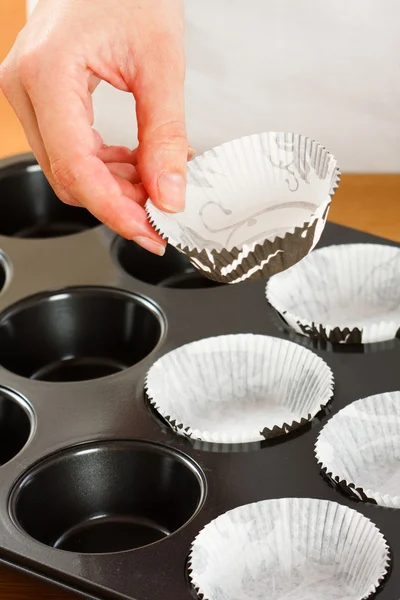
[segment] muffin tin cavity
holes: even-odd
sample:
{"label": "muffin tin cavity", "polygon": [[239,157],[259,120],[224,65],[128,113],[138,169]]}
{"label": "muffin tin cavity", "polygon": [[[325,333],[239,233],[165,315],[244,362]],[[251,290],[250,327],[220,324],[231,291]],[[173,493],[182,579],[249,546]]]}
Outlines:
{"label": "muffin tin cavity", "polygon": [[55,238],[80,232],[98,226],[99,222],[86,209],[74,207],[64,204],[57,198],[40,168],[33,158],[27,157],[0,171],[0,235],[19,238]]}
{"label": "muffin tin cavity", "polygon": [[88,380],[107,376],[123,370],[141,361],[158,345],[165,329],[163,315],[150,301],[130,293],[109,288],[81,287],[35,295],[21,301],[4,312],[0,317],[0,364],[10,371],[22,376],[42,381],[60,382]]}
{"label": "muffin tin cavity", "polygon": [[33,426],[33,417],[29,406],[23,398],[10,390],[0,387],[0,467],[7,463],[19,453],[29,440]]}
{"label": "muffin tin cavity", "polygon": [[120,239],[116,242],[114,250],[117,260],[126,273],[142,282],[166,288],[195,289],[216,287],[222,284],[209,279],[194,267],[186,256],[170,245],[167,246],[165,255],[160,257],[150,253],[131,241]]}
{"label": "muffin tin cavity", "polygon": [[145,546],[165,538],[178,530],[193,517],[202,505],[205,494],[205,481],[199,467],[186,456],[174,450],[160,445],[137,441],[112,441],[69,448],[44,460],[24,476],[11,495],[10,508],[13,518],[21,529],[39,542],[58,549],[85,554],[115,553]]}

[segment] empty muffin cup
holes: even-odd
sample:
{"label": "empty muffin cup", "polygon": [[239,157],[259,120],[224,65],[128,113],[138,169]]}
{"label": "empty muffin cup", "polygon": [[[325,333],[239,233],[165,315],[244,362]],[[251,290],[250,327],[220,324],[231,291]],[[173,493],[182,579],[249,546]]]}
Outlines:
{"label": "empty muffin cup", "polygon": [[238,334],[205,339],[185,345],[163,356],[149,369],[145,384],[147,394],[152,406],[178,434],[207,442],[232,444],[254,442],[282,435],[297,428],[311,420],[331,399],[333,392],[333,375],[326,363],[314,353],[292,342],[262,335]]}
{"label": "empty muffin cup", "polygon": [[174,248],[170,245],[168,245],[164,256],[160,257],[153,254],[143,249],[142,247],[131,241],[119,239],[115,245],[115,252],[117,260],[126,273],[139,280],[149,284],[167,288],[186,289],[191,289],[210,288],[218,286],[218,283],[204,276],[199,270],[194,267],[186,256]]}
{"label": "empty muffin cup", "polygon": [[200,597],[206,600],[323,600],[366,600],[377,590],[388,569],[390,559],[388,546],[382,534],[372,522],[356,511],[330,501],[298,498],[285,498],[254,503],[231,510],[208,524],[199,534],[192,545],[188,563],[190,580]]}
{"label": "empty muffin cup", "polygon": [[0,387],[0,466],[4,465],[16,456],[24,447],[27,443],[31,435],[33,428],[33,412],[26,400],[12,390]]}
{"label": "empty muffin cup", "polygon": [[63,203],[56,196],[43,173],[33,157],[29,155],[25,155],[0,161],[0,235],[21,238],[54,238],[73,234],[95,227],[101,223],[85,209],[70,206]]}
{"label": "empty muffin cup", "polygon": [[160,342],[165,328],[163,316],[154,304],[139,296],[111,288],[81,287],[45,293],[29,297],[12,306],[0,315],[0,364],[10,371],[22,376],[43,381],[61,382],[87,380],[114,374],[139,362],[149,354]]}
{"label": "empty muffin cup", "polygon": [[348,244],[331,246],[316,250],[299,263],[284,273],[276,274],[267,284],[266,295],[269,302],[293,330],[300,334],[333,343],[363,344],[390,340],[400,336],[400,248],[387,245],[371,244]]}
{"label": "empty muffin cup", "polygon": [[400,509],[400,391],[396,391],[367,397],[350,404],[329,420],[319,435],[315,449],[318,463],[331,480],[350,495],[362,501],[371,501],[381,506]]}
{"label": "empty muffin cup", "polygon": [[332,196],[338,185],[339,175],[336,159],[322,146],[306,136],[290,133],[269,132],[232,141],[198,156],[188,163],[186,205],[184,212],[171,215],[160,210],[149,200],[146,207],[149,218],[155,229],[173,246],[188,256],[191,262],[210,279],[226,283],[236,283],[251,279],[266,278],[293,265],[314,248],[324,228]]}
{"label": "empty muffin cup", "polygon": [[145,546],[164,539],[184,526],[200,510],[205,494],[205,480],[198,466],[186,456],[168,447],[139,441],[107,441],[69,448],[45,459],[26,474],[16,485],[11,495],[10,506],[11,515],[19,528],[41,543],[58,549],[84,554],[100,554],[124,551]]}

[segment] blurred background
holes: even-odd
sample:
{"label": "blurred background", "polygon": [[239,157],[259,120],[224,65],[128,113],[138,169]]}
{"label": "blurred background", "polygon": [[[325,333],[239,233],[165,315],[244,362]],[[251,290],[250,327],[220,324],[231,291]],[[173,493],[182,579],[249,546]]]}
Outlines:
{"label": "blurred background", "polygon": [[[23,27],[26,17],[27,12],[25,0],[0,0],[0,62],[5,58],[13,44],[19,30]],[[9,105],[0,90],[0,157],[25,151],[29,149],[21,126],[10,105]]]}

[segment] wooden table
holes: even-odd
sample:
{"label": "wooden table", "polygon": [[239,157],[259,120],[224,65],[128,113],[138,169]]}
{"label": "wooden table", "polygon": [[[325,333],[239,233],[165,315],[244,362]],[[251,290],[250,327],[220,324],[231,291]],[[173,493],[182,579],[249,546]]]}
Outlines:
{"label": "wooden table", "polygon": [[[333,202],[330,214],[330,221],[345,225],[400,242],[400,175],[348,174],[342,176],[342,182]],[[0,600],[77,600],[78,596],[63,591],[6,568],[0,566]],[[0,157],[10,154],[26,151],[28,147],[22,130],[11,109],[0,93]],[[0,0],[0,61],[4,57],[25,17],[24,0]]]}

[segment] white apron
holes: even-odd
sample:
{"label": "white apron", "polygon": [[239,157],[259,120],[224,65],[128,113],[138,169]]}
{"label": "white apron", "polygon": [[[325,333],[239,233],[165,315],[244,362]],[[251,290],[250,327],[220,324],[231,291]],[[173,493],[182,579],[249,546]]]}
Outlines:
{"label": "white apron", "polygon": [[[305,133],[327,146],[337,157],[343,171],[400,171],[400,4],[399,0],[276,0],[186,0],[187,48],[186,108],[189,140],[198,152],[239,136],[269,130]],[[108,144],[136,145],[136,124],[133,100],[130,95],[114,90],[107,84],[102,83],[94,94],[95,125]],[[28,1],[30,10],[36,0]]]}

